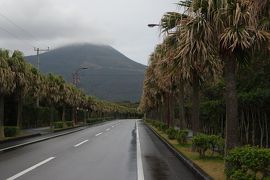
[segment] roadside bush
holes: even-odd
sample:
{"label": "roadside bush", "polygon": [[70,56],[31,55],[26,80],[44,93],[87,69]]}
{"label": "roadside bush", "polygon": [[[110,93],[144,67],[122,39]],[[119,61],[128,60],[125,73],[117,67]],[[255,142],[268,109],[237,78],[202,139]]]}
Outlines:
{"label": "roadside bush", "polygon": [[205,154],[208,149],[210,149],[212,152],[212,154],[213,156],[215,152],[217,152],[221,155],[225,154],[224,153],[224,140],[222,137],[214,135],[199,134],[194,137],[193,137],[192,141],[192,145],[195,150],[199,153],[200,157],[201,158],[205,157],[206,154]]}
{"label": "roadside bush", "polygon": [[177,130],[176,130],[173,128],[169,128],[166,130],[166,134],[167,134],[169,139],[174,140],[172,139],[176,139],[177,134]]}
{"label": "roadside bush", "polygon": [[187,142],[188,130],[179,130],[176,136],[176,138],[179,144],[186,144]]}
{"label": "roadside bush", "polygon": [[54,129],[60,129],[64,128],[64,122],[60,121],[59,122],[55,122],[53,123]]}
{"label": "roadside bush", "polygon": [[228,155],[226,158],[226,161],[228,165],[225,171],[226,174],[229,179],[236,180],[245,178],[248,179],[262,179],[267,180],[265,179],[270,179],[269,175],[270,171],[270,149],[246,146],[245,147],[241,147],[233,149]]}
{"label": "roadside bush", "polygon": [[166,132],[166,131],[169,127],[165,124],[161,122],[160,123],[158,129],[161,131]]}
{"label": "roadside bush", "polygon": [[4,133],[5,137],[12,137],[16,136],[19,132],[19,128],[15,126],[5,126],[4,129]]}
{"label": "roadside bush", "polygon": [[67,127],[73,127],[73,122],[71,121],[67,121],[65,122],[66,126]]}
{"label": "roadside bush", "polygon": [[202,134],[197,134],[199,135],[194,136],[192,140],[192,145],[199,154],[200,158],[206,157],[205,156],[205,154],[208,148],[210,148],[209,137],[208,135]]}
{"label": "roadside bush", "polygon": [[96,117],[98,118],[91,118],[86,121],[88,122],[86,123],[91,124],[103,121],[104,119],[105,118],[100,118]]}
{"label": "roadside bush", "polygon": [[214,152],[216,152],[223,156],[224,154],[224,150],[225,144],[224,140],[221,136],[211,135],[210,134],[209,139],[210,146],[212,153],[213,156]]}

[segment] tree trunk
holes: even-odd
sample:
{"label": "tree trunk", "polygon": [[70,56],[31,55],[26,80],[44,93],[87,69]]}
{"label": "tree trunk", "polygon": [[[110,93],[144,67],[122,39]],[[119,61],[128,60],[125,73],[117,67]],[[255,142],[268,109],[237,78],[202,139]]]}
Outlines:
{"label": "tree trunk", "polygon": [[269,135],[268,128],[267,115],[268,114],[264,113],[265,125],[265,129],[266,143],[265,147],[268,148],[269,146]]}
{"label": "tree trunk", "polygon": [[200,107],[199,90],[199,78],[196,71],[195,73],[194,71],[193,75],[192,86],[193,90],[192,95],[192,113],[191,117],[192,121],[192,126],[193,134],[195,135],[199,132],[200,128],[200,124],[199,115]]}
{"label": "tree trunk", "polygon": [[180,129],[185,129],[186,127],[185,119],[184,104],[184,86],[182,82],[180,84],[179,91],[180,89],[179,98],[179,118],[180,122],[179,123]]}
{"label": "tree trunk", "polygon": [[175,121],[174,116],[175,118],[175,114],[174,109],[175,111],[174,105],[174,101],[173,97],[174,97],[173,93],[171,93],[169,94],[170,102],[170,126],[174,127],[175,126],[175,122],[173,121]]}
{"label": "tree trunk", "polygon": [[65,105],[63,105],[62,110],[62,118],[61,118],[63,122],[65,121],[66,109]]}
{"label": "tree trunk", "polygon": [[171,104],[170,101],[170,96],[168,92],[166,95],[166,104],[167,108],[166,115],[166,123],[168,126],[169,128],[170,126],[171,116],[170,118],[171,114],[170,109],[171,111],[170,104]]}
{"label": "tree trunk", "polygon": [[2,95],[0,95],[0,139],[1,139],[5,138],[4,131],[4,96]]}
{"label": "tree trunk", "polygon": [[52,105],[50,108],[50,123],[51,129],[53,127],[54,117],[54,108]]}
{"label": "tree trunk", "polygon": [[76,121],[76,116],[75,118],[76,114],[76,108],[74,107],[72,107],[72,118],[73,124],[75,127]]}
{"label": "tree trunk", "polygon": [[22,126],[22,113],[23,103],[23,99],[21,94],[19,94],[17,98],[17,127],[21,128]]}
{"label": "tree trunk", "polygon": [[238,110],[238,104],[236,86],[236,72],[237,64],[236,59],[232,58],[232,59],[228,56],[227,55],[224,59],[224,71],[226,88],[226,95],[225,99],[226,105],[226,117],[225,138],[225,154],[227,155],[229,151],[230,150],[238,146],[239,146],[239,131]]}

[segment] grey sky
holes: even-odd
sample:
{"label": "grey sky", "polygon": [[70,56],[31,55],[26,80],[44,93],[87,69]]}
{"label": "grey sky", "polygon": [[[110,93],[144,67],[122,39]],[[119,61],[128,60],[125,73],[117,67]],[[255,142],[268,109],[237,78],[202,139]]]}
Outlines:
{"label": "grey sky", "polygon": [[[149,55],[153,50],[155,46],[160,40],[158,28],[151,29],[147,27],[147,23],[158,23],[162,15],[167,11],[174,11],[178,9],[175,4],[178,0],[85,0],[0,0],[0,47],[12,50],[17,49],[21,50],[27,55],[34,54],[33,46],[38,47],[45,48],[49,46],[53,48],[67,44],[74,43],[87,42],[92,43],[107,44],[112,46],[130,58],[140,63],[147,64],[147,60]],[[19,26],[18,28],[4,17],[8,18]]]}

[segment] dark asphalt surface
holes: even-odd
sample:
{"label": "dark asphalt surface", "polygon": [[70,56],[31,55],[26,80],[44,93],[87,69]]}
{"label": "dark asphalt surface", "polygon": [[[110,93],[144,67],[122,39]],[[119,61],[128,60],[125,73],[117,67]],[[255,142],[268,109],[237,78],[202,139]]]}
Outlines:
{"label": "dark asphalt surface", "polygon": [[[115,120],[99,125],[71,134],[59,137],[45,141],[33,144],[11,151],[0,153],[0,180],[4,179],[39,180],[137,180],[136,129],[136,120]],[[138,123],[140,139],[142,161],[145,180],[174,180],[183,179],[187,180],[196,178],[193,175],[166,147],[142,122]]]}

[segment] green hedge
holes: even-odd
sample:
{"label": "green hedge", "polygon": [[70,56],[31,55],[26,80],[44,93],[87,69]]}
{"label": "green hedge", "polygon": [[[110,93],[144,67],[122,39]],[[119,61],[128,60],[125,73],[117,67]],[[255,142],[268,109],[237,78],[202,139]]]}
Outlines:
{"label": "green hedge", "polygon": [[64,122],[62,121],[58,121],[60,122],[54,122],[53,125],[54,129],[60,129],[64,128]]}
{"label": "green hedge", "polygon": [[199,153],[200,158],[202,158],[206,156],[206,152],[207,150],[211,150],[213,156],[214,152],[217,152],[222,155],[224,154],[224,141],[222,137],[214,135],[199,134],[195,136],[194,136],[192,140],[192,145],[195,150]]}
{"label": "green hedge", "polygon": [[87,119],[86,123],[87,121],[87,124],[91,124],[99,122],[112,120],[115,118],[111,117],[95,117],[97,118],[93,118]]}
{"label": "green hedge", "polygon": [[19,132],[19,128],[15,126],[5,126],[4,129],[4,133],[5,137],[12,137],[16,136]]}
{"label": "green hedge", "polygon": [[65,125],[68,127],[73,127],[73,121],[65,121]]}
{"label": "green hedge", "polygon": [[270,149],[245,146],[246,147],[241,147],[233,149],[228,155],[226,158],[227,165],[226,171],[225,171],[228,178],[228,179],[235,180],[250,179],[254,180],[256,179],[269,180],[270,178]]}

